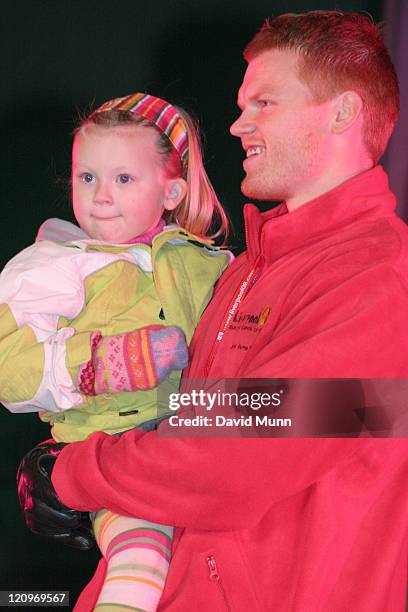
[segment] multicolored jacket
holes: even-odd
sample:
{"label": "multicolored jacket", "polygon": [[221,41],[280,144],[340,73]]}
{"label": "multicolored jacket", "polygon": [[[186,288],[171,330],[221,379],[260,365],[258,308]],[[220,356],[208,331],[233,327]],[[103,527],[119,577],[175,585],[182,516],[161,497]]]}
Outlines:
{"label": "multicolored jacket", "polygon": [[[74,225],[58,220],[50,220],[41,228],[38,241],[20,253],[6,265],[0,277],[0,400],[11,412],[26,412],[39,411],[42,419],[53,424],[52,434],[56,440],[68,442],[83,439],[95,431],[115,432],[128,429],[157,416],[158,387],[153,390],[85,397],[77,391],[75,383],[80,365],[90,360],[90,334],[97,329],[104,335],[118,334],[151,324],[176,325],[182,328],[188,343],[200,318],[212,295],[214,285],[228,264],[230,255],[176,226],[169,226],[153,239],[152,247],[143,244],[111,245],[87,238]],[[180,373],[175,371],[169,378],[173,384],[178,385]],[[41,239],[48,236],[57,237],[60,241]],[[61,242],[63,236],[69,236],[70,242]]]}

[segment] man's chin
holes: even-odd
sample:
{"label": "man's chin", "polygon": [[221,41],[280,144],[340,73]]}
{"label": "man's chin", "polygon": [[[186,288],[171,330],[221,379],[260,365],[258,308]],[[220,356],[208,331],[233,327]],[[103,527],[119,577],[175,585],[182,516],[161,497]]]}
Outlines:
{"label": "man's chin", "polygon": [[249,180],[246,176],[241,183],[241,191],[243,195],[255,201],[266,202],[281,202],[285,200],[285,190],[281,189],[278,189],[276,185],[266,184],[262,181]]}
{"label": "man's chin", "polygon": [[248,178],[244,178],[241,184],[241,191],[244,196],[256,201],[267,200],[271,198],[266,194],[265,189],[262,189],[259,185],[255,185],[253,181],[248,180]]}

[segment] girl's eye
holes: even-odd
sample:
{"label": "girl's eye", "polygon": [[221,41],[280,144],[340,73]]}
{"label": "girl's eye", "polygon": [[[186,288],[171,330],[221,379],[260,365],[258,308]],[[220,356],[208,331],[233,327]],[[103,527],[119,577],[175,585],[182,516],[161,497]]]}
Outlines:
{"label": "girl's eye", "polygon": [[90,183],[94,182],[95,178],[91,173],[85,172],[81,174],[80,175],[80,180],[84,183]]}
{"label": "girl's eye", "polygon": [[121,184],[127,184],[131,182],[133,180],[131,176],[127,174],[119,174],[117,178],[117,182]]}

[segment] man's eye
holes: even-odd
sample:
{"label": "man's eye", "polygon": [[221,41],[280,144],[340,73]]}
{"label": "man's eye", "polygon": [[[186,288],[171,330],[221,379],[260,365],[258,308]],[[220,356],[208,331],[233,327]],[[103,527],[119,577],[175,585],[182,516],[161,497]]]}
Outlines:
{"label": "man's eye", "polygon": [[264,99],[259,99],[258,102],[259,106],[264,107],[268,107],[273,105],[273,104],[272,100]]}
{"label": "man's eye", "polygon": [[81,174],[80,175],[80,180],[85,183],[90,183],[94,182],[95,178],[91,173],[85,172]]}
{"label": "man's eye", "polygon": [[117,178],[117,182],[121,184],[126,184],[130,183],[133,180],[131,176],[127,174],[119,174]]}

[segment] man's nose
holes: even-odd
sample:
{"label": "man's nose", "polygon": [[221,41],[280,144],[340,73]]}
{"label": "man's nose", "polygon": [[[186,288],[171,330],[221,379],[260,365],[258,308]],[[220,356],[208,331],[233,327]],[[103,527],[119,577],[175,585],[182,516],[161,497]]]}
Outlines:
{"label": "man's nose", "polygon": [[99,182],[95,191],[93,199],[95,204],[110,204],[113,202],[111,190],[109,185],[105,182]]}
{"label": "man's nose", "polygon": [[234,123],[230,126],[230,132],[233,136],[240,137],[246,134],[250,134],[254,132],[256,128],[254,123],[249,116],[244,110]]}

